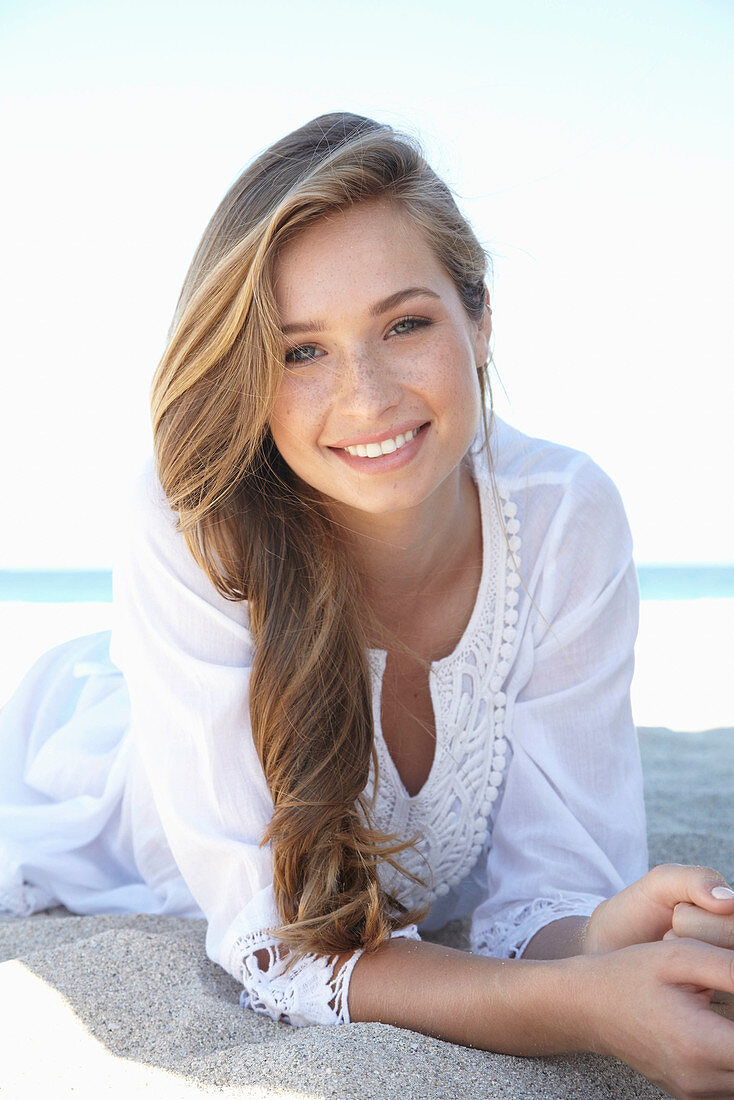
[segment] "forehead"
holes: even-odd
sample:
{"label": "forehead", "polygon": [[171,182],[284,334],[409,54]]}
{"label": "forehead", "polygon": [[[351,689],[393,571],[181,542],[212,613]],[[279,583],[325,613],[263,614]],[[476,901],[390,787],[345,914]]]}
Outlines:
{"label": "forehead", "polygon": [[290,315],[311,316],[318,307],[322,310],[333,309],[345,304],[358,308],[410,285],[426,285],[440,293],[450,292],[453,283],[429,246],[423,232],[397,203],[381,200],[369,200],[319,219],[286,244],[277,257],[274,268],[276,301],[283,323],[293,319]]}

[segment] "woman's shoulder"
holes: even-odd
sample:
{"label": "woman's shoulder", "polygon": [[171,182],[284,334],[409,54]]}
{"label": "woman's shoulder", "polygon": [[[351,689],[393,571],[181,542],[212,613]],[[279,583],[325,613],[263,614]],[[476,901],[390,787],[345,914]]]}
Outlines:
{"label": "woman's shoulder", "polygon": [[[516,515],[522,535],[524,565],[562,556],[571,550],[577,555],[582,545],[598,555],[602,553],[604,546],[611,547],[614,553],[631,554],[632,540],[625,509],[619,490],[610,475],[587,453],[575,448],[521,432],[499,418],[495,418],[490,451],[495,480],[501,497],[510,502],[511,515]],[[476,475],[485,482],[491,494],[491,476],[485,450],[475,462]]]}
{"label": "woman's shoulder", "polygon": [[128,487],[127,498],[127,515],[128,525],[134,529],[148,532],[152,530],[163,532],[177,532],[177,513],[171,508],[159,479],[153,455],[148,455],[133,475]]}
{"label": "woman's shoulder", "polygon": [[[490,446],[491,462],[495,480],[500,494],[512,500],[526,515],[553,514],[561,507],[586,506],[595,500],[597,506],[618,511],[622,506],[619,492],[612,478],[588,453],[570,446],[524,433],[495,415]],[[492,481],[486,450],[481,452],[475,462],[476,475],[489,485]]]}
{"label": "woman's shoulder", "polygon": [[177,511],[172,508],[159,480],[153,456],[145,460],[131,481],[123,511],[125,517],[113,565],[113,602],[117,610],[116,622],[131,610],[144,608],[149,618],[153,617],[159,630],[168,630],[171,636],[199,631],[198,641],[206,651],[232,644],[240,656],[245,632],[250,627],[247,602],[227,599],[217,588],[211,578],[195,559],[179,526]]}
{"label": "woman's shoulder", "polygon": [[564,485],[580,479],[607,478],[608,476],[589,454],[576,448],[540,437],[535,437],[521,431],[500,418],[495,417],[490,448],[495,475],[499,486],[511,493],[534,486],[553,485]]}
{"label": "woman's shoulder", "polygon": [[153,455],[145,459],[130,482],[126,501],[123,505],[124,518],[114,572],[121,572],[133,563],[152,575],[159,576],[166,573],[208,600],[227,608],[232,604],[218,594],[212,581],[193,556],[179,523],[178,512],[171,505],[160,482]]}
{"label": "woman's shoulder", "polygon": [[178,513],[170,504],[159,479],[153,454],[148,455],[134,473],[129,483],[125,499],[122,503],[122,521],[117,555],[153,556],[193,575],[192,567],[199,571],[180,528]]}

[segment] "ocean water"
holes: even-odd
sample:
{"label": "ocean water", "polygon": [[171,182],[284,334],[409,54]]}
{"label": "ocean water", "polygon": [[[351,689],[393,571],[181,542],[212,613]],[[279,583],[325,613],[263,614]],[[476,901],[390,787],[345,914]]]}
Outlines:
{"label": "ocean water", "polygon": [[36,603],[107,603],[112,602],[112,575],[110,570],[18,570],[0,571],[0,601]]}
{"label": "ocean water", "polygon": [[642,564],[637,566],[642,600],[734,599],[734,565],[698,564],[684,565]]}
{"label": "ocean water", "polygon": [[[19,570],[0,571],[0,601],[36,603],[106,603],[112,601],[112,579],[110,570]],[[734,565],[696,564],[686,565],[640,564],[638,572],[642,600],[649,600],[734,599]]]}

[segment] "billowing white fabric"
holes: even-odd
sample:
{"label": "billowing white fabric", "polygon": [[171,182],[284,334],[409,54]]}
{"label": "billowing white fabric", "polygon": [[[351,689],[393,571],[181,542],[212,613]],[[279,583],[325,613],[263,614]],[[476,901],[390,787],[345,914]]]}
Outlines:
{"label": "billowing white fabric", "polygon": [[[387,751],[378,717],[385,653],[370,650],[375,736],[381,772],[373,810],[376,826],[421,838],[404,863],[426,879],[424,889],[385,870],[384,882],[409,902],[430,901],[428,919],[401,934],[414,937],[472,912],[472,950],[501,957],[520,956],[536,931],[561,915],[589,915],[597,904],[645,873],[648,865],[640,757],[629,701],[639,597],[629,529],[618,492],[608,477],[584,454],[521,434],[499,420],[492,448],[500,499],[493,494],[484,458],[473,460],[482,509],[484,568],[474,613],[454,653],[432,665],[429,678],[436,720],[436,755],[424,788],[409,798]],[[206,954],[243,983],[242,1004],[293,1024],[349,1022],[348,985],[359,951],[335,974],[334,960],[309,956],[289,970],[279,950],[269,848],[260,844],[273,806],[251,738],[247,678],[252,657],[246,604],[222,599],[190,556],[149,461],[135,487],[130,508],[130,537],[115,566],[112,645],[107,632],[68,642],[40,658],[0,714],[0,908],[22,916],[61,902],[76,913],[144,912],[207,918]]]}

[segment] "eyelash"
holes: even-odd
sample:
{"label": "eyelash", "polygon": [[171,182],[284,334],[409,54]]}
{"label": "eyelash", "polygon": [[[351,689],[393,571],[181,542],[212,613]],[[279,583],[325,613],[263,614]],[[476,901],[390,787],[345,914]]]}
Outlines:
{"label": "eyelash", "polygon": [[[414,326],[405,332],[397,333],[398,336],[408,335],[420,328],[430,326],[433,322],[427,319],[413,316],[405,316],[396,321],[392,327],[391,332],[399,326],[410,322]],[[294,365],[298,363],[310,363],[316,361],[316,356],[311,355],[298,359],[294,358],[297,353],[309,349],[314,349],[316,345],[308,344],[293,347],[285,356],[285,361],[287,365]]]}
{"label": "eyelash", "polygon": [[[393,326],[393,330],[399,325],[409,322],[413,324],[414,328],[408,330],[409,334],[417,329],[431,325],[431,321],[427,319],[409,315],[399,319]],[[407,335],[408,333],[403,333],[399,335]]]}

